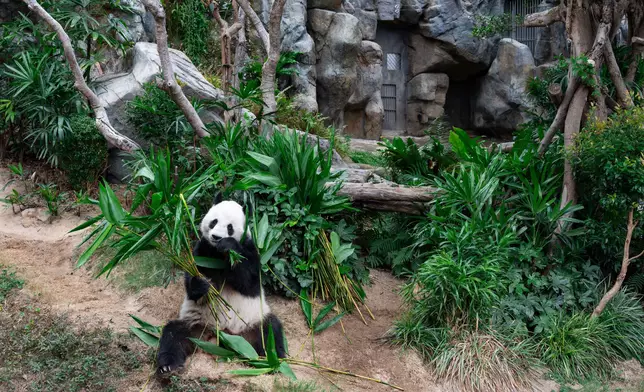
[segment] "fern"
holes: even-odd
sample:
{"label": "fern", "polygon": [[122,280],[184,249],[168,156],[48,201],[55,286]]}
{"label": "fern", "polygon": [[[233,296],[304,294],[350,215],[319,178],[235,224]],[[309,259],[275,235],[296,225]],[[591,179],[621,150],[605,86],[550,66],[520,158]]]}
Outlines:
{"label": "fern", "polygon": [[644,272],[642,271],[636,273],[632,276],[626,281],[626,285],[634,291],[640,293],[644,292]]}

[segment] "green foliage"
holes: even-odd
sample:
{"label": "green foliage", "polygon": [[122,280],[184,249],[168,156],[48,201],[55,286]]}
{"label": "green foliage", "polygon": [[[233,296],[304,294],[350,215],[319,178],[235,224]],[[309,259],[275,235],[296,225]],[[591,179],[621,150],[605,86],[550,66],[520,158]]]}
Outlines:
{"label": "green foliage", "polygon": [[4,303],[5,300],[10,292],[13,290],[22,288],[24,284],[24,281],[16,276],[14,272],[7,269],[0,265],[0,303]]}
{"label": "green foliage", "polygon": [[368,165],[376,167],[385,167],[386,163],[381,154],[376,152],[376,153],[360,151],[350,151],[349,154],[350,159],[355,163]]}
{"label": "green foliage", "polygon": [[[255,60],[248,62],[240,72],[239,77],[242,83],[251,88],[256,89],[260,87],[263,62],[264,61]],[[298,52],[285,51],[280,53],[280,56],[276,68],[276,82],[278,82],[280,78],[292,75],[298,71],[290,66],[298,63],[297,58],[302,54]]]}
{"label": "green foliage", "polygon": [[303,314],[304,314],[309,328],[313,334],[319,333],[334,325],[341,320],[345,313],[343,312],[339,313],[335,316],[325,321],[322,321],[336,305],[335,301],[330,302],[321,309],[315,319],[313,319],[313,303],[310,301],[306,290],[302,289],[300,293],[300,303]]}
{"label": "green foliage", "polygon": [[66,194],[60,192],[55,184],[39,184],[37,192],[42,198],[45,202],[48,211],[51,216],[58,216],[60,203],[66,198]]}
{"label": "green foliage", "polygon": [[421,185],[427,183],[431,177],[438,173],[439,169],[444,169],[454,164],[454,160],[452,156],[436,138],[432,136],[432,141],[426,145],[419,148],[417,144],[409,137],[405,143],[400,137],[396,137],[391,141],[385,139],[378,144],[383,147],[382,156],[388,168],[391,170],[394,181],[411,185]]}
{"label": "green foliage", "polygon": [[590,88],[593,92],[593,96],[598,97],[601,93],[596,79],[597,73],[595,70],[595,65],[593,61],[584,55],[579,55],[581,56],[571,58],[570,61],[572,71],[575,76],[580,78],[581,83],[585,85]]}
{"label": "green foliage", "polygon": [[[614,216],[625,217],[628,211],[644,199],[644,157],[642,153],[644,149],[644,107],[635,107],[629,110],[620,110],[604,122],[594,122],[589,124],[583,132],[576,138],[572,156],[575,172],[580,189],[579,193],[588,205],[594,205],[604,213],[604,219]],[[618,223],[624,224],[625,218]]]}
{"label": "green foliage", "polygon": [[207,10],[202,1],[198,0],[184,0],[171,5],[169,15],[170,34],[181,44],[181,48],[194,63],[198,65],[208,60],[205,56],[208,52],[209,24],[207,17]]}
{"label": "green foliage", "polygon": [[106,143],[104,138],[97,130],[94,119],[83,115],[70,117],[70,132],[61,142],[57,149],[60,157],[60,168],[65,172],[70,183],[74,189],[82,189],[91,184],[95,184],[107,165],[108,152]]}
{"label": "green foliage", "polygon": [[[58,163],[59,153],[56,146],[71,132],[70,117],[75,114],[86,114],[89,110],[84,100],[74,88],[72,74],[63,56],[63,49],[57,37],[40,19],[23,15],[3,25],[3,33],[0,39],[0,58],[11,58],[0,70],[0,117],[6,125],[11,125],[10,145],[19,150],[31,149],[39,159],[44,159],[55,167]],[[130,44],[124,37],[125,28],[120,20],[108,14],[110,10],[117,9],[122,12],[131,12],[128,8],[116,2],[100,0],[61,0],[42,4],[63,26],[70,37],[82,69],[88,78],[90,66],[100,60],[98,51],[105,49],[124,51]]]}
{"label": "green foliage", "polygon": [[551,84],[555,83],[561,86],[562,92],[566,91],[568,84],[569,59],[560,56],[555,63],[545,69],[541,77],[534,77],[529,79],[527,86],[527,91],[528,95],[536,109],[536,116],[544,123],[550,124],[554,119],[558,107],[552,101],[549,94],[548,89]]}
{"label": "green foliage", "polygon": [[497,15],[485,15],[479,14],[475,15],[475,24],[472,30],[472,36],[478,38],[483,38],[481,39],[489,38],[511,31],[515,25],[521,25],[523,17],[520,15],[514,15],[507,13]]}

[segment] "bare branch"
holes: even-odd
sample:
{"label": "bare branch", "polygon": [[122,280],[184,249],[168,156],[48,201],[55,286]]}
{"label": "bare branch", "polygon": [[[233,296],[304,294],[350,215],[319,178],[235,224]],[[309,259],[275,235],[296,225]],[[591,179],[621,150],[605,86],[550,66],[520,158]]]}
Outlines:
{"label": "bare branch", "polygon": [[525,16],[523,26],[528,27],[543,27],[548,26],[554,23],[564,21],[565,19],[565,10],[561,5],[538,13],[530,14]]}
{"label": "bare branch", "polygon": [[631,261],[643,255],[644,251],[635,257],[629,257],[630,249],[630,245],[633,233],[639,222],[634,222],[634,210],[630,209],[628,216],[627,232],[624,245],[623,255],[623,259],[620,272],[614,284],[610,290],[606,292],[595,309],[592,314],[593,318],[600,315],[610,300],[619,292],[626,277],[627,271]]}
{"label": "bare branch", "polygon": [[[268,31],[267,31],[256,13],[251,6],[248,0],[235,0],[245,13],[251,21],[264,47],[265,53],[269,54],[270,40]],[[272,5],[275,7],[275,4]],[[281,12],[280,17],[281,19]]]}
{"label": "bare branch", "polygon": [[563,94],[561,84],[557,83],[551,83],[548,87],[548,91],[549,97],[552,103],[557,107],[560,105],[563,99]]}
{"label": "bare branch", "polygon": [[35,0],[23,0],[30,10],[34,11],[39,17],[43,19],[48,26],[55,31],[63,47],[65,57],[69,65],[74,78],[74,87],[86,98],[94,113],[97,128],[109,144],[121,150],[131,152],[140,148],[137,143],[116,131],[110,122],[105,109],[96,95],[89,87],[85,81],[82,71],[79,65],[69,37],[60,24]]}
{"label": "bare branch", "polygon": [[633,103],[627,87],[623,78],[613,50],[611,42],[607,42],[605,46],[605,58],[610,77],[615,87],[616,94],[620,104],[624,107],[632,107]]}
{"label": "bare branch", "polygon": [[644,45],[644,38],[640,37],[634,36],[631,41],[633,45]]}
{"label": "bare branch", "polygon": [[166,28],[166,22],[165,11],[158,0],[143,0],[144,7],[154,16],[156,27],[156,33],[157,49],[159,54],[163,75],[164,83],[163,85],[164,89],[182,111],[198,137],[206,137],[209,135],[200,117],[177,83],[170,58],[168,46],[168,38]]}
{"label": "bare branch", "polygon": [[557,111],[555,118],[540,143],[538,153],[541,157],[549,146],[553,139],[555,134],[563,127],[568,110],[573,97],[580,84],[578,78],[574,77],[570,82],[563,100]]}

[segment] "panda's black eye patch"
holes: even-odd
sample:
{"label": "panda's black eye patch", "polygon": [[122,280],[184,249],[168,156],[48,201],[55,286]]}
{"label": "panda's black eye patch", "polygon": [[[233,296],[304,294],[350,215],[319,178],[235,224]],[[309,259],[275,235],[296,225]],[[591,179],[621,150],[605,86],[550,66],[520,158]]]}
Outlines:
{"label": "panda's black eye patch", "polygon": [[215,227],[218,222],[218,220],[216,219],[214,220],[209,224],[209,228],[212,229]]}
{"label": "panda's black eye patch", "polygon": [[230,223],[227,227],[229,237],[230,235],[231,237],[234,233],[233,225],[231,224]]}

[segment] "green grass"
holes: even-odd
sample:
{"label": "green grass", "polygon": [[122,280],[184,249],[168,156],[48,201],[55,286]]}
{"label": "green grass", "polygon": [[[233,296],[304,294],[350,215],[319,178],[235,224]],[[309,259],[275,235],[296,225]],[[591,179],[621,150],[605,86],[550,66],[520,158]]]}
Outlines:
{"label": "green grass", "polygon": [[171,376],[167,385],[165,385],[163,391],[166,392],[205,392],[225,390],[225,386],[229,383],[225,380],[211,380],[204,377],[197,379],[185,379],[175,376]]}
{"label": "green grass", "polygon": [[365,164],[372,166],[379,167],[386,167],[386,162],[380,153],[367,152],[363,151],[350,151],[349,156],[354,163]]}
{"label": "green grass", "polygon": [[15,289],[20,289],[23,287],[24,281],[15,276],[15,272],[10,271],[1,265],[0,266],[0,308],[9,292]]}

